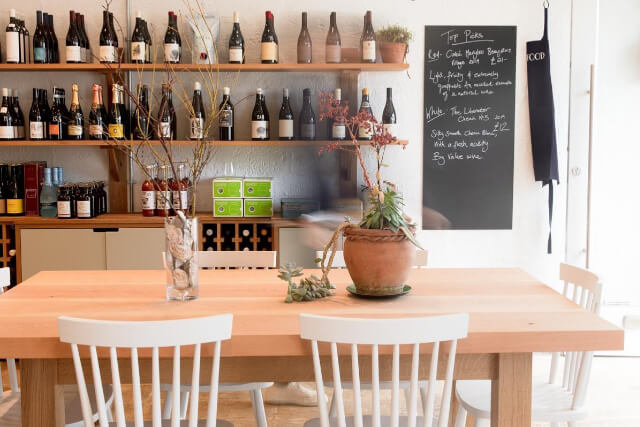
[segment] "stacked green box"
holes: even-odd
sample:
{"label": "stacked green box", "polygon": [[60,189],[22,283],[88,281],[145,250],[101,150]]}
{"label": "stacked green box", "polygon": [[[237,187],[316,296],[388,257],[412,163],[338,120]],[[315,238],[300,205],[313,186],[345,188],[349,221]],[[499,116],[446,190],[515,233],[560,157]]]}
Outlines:
{"label": "stacked green box", "polygon": [[213,217],[273,217],[272,182],[271,178],[254,178],[224,177],[222,178],[213,178]]}

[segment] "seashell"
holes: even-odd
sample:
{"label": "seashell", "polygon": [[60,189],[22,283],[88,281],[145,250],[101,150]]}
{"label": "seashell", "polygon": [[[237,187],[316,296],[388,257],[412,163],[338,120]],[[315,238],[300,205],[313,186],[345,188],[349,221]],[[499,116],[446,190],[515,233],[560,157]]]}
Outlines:
{"label": "seashell", "polygon": [[166,235],[167,239],[170,244],[175,244],[182,245],[183,243],[183,233],[181,229],[175,226],[171,225],[167,225],[166,228]]}
{"label": "seashell", "polygon": [[169,245],[170,252],[174,258],[178,260],[183,262],[188,260],[193,257],[193,251],[190,246],[180,243],[170,242]]}
{"label": "seashell", "polygon": [[189,286],[189,279],[188,275],[184,270],[180,269],[175,269],[173,272],[173,283],[175,288],[180,290],[187,289]]}

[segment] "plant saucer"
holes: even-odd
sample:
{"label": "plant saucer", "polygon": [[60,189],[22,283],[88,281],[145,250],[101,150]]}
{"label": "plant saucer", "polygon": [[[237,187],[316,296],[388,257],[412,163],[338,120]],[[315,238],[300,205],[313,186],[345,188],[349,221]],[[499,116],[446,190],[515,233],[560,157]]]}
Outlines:
{"label": "plant saucer", "polygon": [[408,294],[412,290],[411,286],[405,284],[401,293],[390,295],[374,295],[359,293],[355,285],[351,284],[351,285],[347,286],[347,291],[353,295],[358,297],[367,298],[377,299],[382,298],[391,298]]}

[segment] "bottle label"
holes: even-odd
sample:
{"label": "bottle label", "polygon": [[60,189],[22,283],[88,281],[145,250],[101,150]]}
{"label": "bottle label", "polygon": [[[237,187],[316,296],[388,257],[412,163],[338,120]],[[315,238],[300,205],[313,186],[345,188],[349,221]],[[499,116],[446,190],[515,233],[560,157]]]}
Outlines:
{"label": "bottle label", "polygon": [[238,47],[230,47],[229,50],[229,61],[231,62],[235,62],[242,63],[243,59],[243,49]]}
{"label": "bottle label", "polygon": [[268,131],[268,121],[253,121],[252,119],[251,126],[251,138],[267,139]]}
{"label": "bottle label", "polygon": [[53,137],[54,136],[60,136],[61,132],[60,131],[60,124],[58,123],[50,123],[49,126],[49,135]]}
{"label": "bottle label", "polygon": [[6,199],[0,199],[0,214],[6,214]]}
{"label": "bottle label", "polygon": [[81,53],[81,47],[79,46],[66,46],[66,61],[69,62],[81,62],[82,58]]}
{"label": "bottle label", "polygon": [[[170,209],[171,205],[171,192],[169,191],[157,191],[156,202],[156,208],[159,210],[166,210]],[[164,197],[163,195],[164,192]]]}
{"label": "bottle label", "polygon": [[0,139],[13,139],[14,137],[14,130],[13,126],[0,126]]}
{"label": "bottle label", "polygon": [[99,49],[99,58],[100,62],[114,63],[117,62],[116,47],[114,46],[103,46],[101,45]]}
{"label": "bottle label", "polygon": [[283,119],[279,120],[279,137],[288,138],[292,138],[294,135],[294,121],[291,119]]}
{"label": "bottle label", "polygon": [[346,138],[346,126],[342,123],[333,123],[332,130],[332,138],[337,139],[342,139]]}
{"label": "bottle label", "polygon": [[89,134],[92,136],[98,136],[103,134],[103,130],[104,130],[102,125],[91,124],[90,126],[89,124]]}
{"label": "bottle label", "polygon": [[84,63],[88,62],[87,59],[88,58],[87,53],[87,49],[83,47],[81,47],[81,61]]}
{"label": "bottle label", "polygon": [[13,62],[17,63],[20,62],[20,32],[6,32],[6,62]]}
{"label": "bottle label", "polygon": [[155,191],[142,191],[142,209],[145,210],[153,210],[156,208],[156,204]]}
{"label": "bottle label", "polygon": [[44,123],[42,122],[30,122],[30,139],[44,139],[45,135],[44,134]]}
{"label": "bottle label", "polygon": [[219,119],[219,127],[224,127],[229,128],[233,127],[233,111],[231,110],[220,110]]}
{"label": "bottle label", "polygon": [[340,63],[341,61],[341,46],[339,45],[327,45],[325,54],[326,58],[325,57],[325,62],[330,63]]}
{"label": "bottle label", "polygon": [[71,218],[71,205],[70,201],[58,201],[57,204],[58,218]]}
{"label": "bottle label", "polygon": [[7,205],[6,209],[8,214],[20,214],[24,213],[24,200],[22,199],[7,199],[6,205],[7,203]]}
{"label": "bottle label", "polygon": [[146,43],[144,42],[131,42],[131,60],[136,61],[145,61],[146,57]]}
{"label": "bottle label", "polygon": [[301,136],[302,138],[309,139],[314,139],[315,137],[315,128],[316,128],[315,124],[301,124],[300,128]]}
{"label": "bottle label", "polygon": [[83,127],[80,125],[69,125],[68,128],[68,132],[69,136],[82,136],[83,132]]}
{"label": "bottle label", "polygon": [[261,60],[266,61],[278,61],[278,47],[277,43],[273,42],[261,42]]}
{"label": "bottle label", "polygon": [[171,123],[169,122],[160,122],[159,125],[160,136],[164,138],[171,138]]}
{"label": "bottle label", "polygon": [[190,121],[190,138],[193,139],[203,139],[204,137],[204,120],[201,118],[191,118]]}
{"label": "bottle label", "polygon": [[375,61],[376,59],[376,45],[374,40],[370,40],[368,41],[363,41],[362,44],[362,60],[369,61]]}
{"label": "bottle label", "polygon": [[164,43],[164,53],[165,61],[170,62],[180,62],[180,46],[176,43]]}
{"label": "bottle label", "polygon": [[172,205],[174,210],[183,210],[187,209],[188,205],[188,193],[185,189],[180,191],[172,191]]}
{"label": "bottle label", "polygon": [[396,137],[397,125],[395,124],[383,124],[383,128],[385,132],[386,133],[387,133],[392,137]]}
{"label": "bottle label", "polygon": [[369,124],[369,127],[364,124],[358,127],[358,137],[360,138],[371,139],[373,134],[373,130],[372,125],[374,125],[370,122],[365,122]]}
{"label": "bottle label", "polygon": [[89,201],[83,201],[79,200],[76,202],[77,208],[77,217],[80,218],[90,218],[91,216],[91,202]]}
{"label": "bottle label", "polygon": [[123,138],[124,136],[124,132],[123,125],[121,124],[109,124],[108,126],[109,136],[112,138]]}
{"label": "bottle label", "polygon": [[34,58],[34,62],[45,62],[46,60],[46,49],[43,47],[35,47],[33,52]]}

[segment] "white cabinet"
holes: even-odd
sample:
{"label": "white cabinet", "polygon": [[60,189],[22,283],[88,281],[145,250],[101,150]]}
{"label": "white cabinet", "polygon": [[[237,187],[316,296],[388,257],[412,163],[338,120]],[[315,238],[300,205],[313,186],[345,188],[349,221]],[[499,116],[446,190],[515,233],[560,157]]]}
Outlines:
{"label": "white cabinet", "polygon": [[163,228],[121,228],[117,229],[69,229],[20,229],[20,259],[23,281],[40,271],[51,270],[158,269],[162,268],[162,252],[165,246]]}
{"label": "white cabinet", "polygon": [[303,228],[279,228],[278,244],[279,260],[279,265],[285,265],[288,263],[294,263],[298,266],[309,268],[316,268],[315,259],[315,251],[323,249],[321,244],[319,248],[313,248],[308,245],[309,238],[307,229]]}

